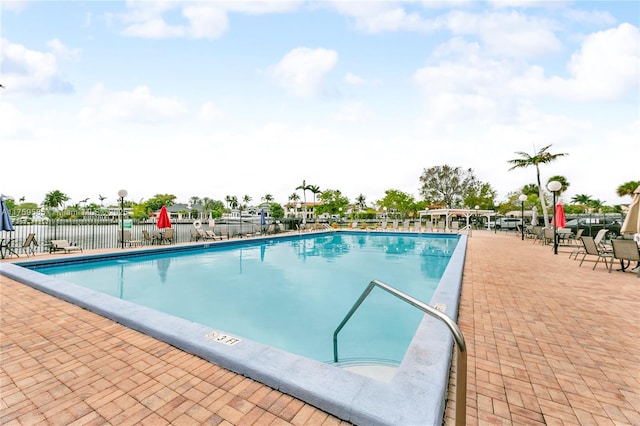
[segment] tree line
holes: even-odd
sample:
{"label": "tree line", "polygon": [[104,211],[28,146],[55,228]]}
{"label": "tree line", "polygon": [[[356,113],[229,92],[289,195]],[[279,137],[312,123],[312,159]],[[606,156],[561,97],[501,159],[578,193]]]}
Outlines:
{"label": "tree line", "polygon": [[[365,218],[375,217],[380,211],[386,211],[402,218],[412,216],[421,210],[444,208],[463,208],[493,210],[501,214],[522,208],[518,198],[523,193],[527,198],[523,207],[528,210],[535,206],[542,212],[545,224],[549,223],[547,207],[551,193],[542,184],[540,167],[570,154],[549,152],[550,144],[531,154],[519,151],[515,153],[518,157],[508,161],[510,171],[520,168],[535,168],[536,181],[508,194],[506,201],[496,203],[497,193],[489,183],[478,180],[472,168],[444,165],[425,168],[419,178],[420,186],[419,199],[398,189],[387,189],[381,199],[368,203],[365,195],[360,194],[352,201],[338,189],[321,189],[319,185],[309,184],[304,180],[288,198],[288,205],[295,205],[301,201],[306,209],[308,192],[313,196],[314,214],[321,215],[344,216],[349,210],[354,217]],[[69,207],[65,204],[71,199],[60,190],[53,190],[45,195],[42,206],[49,215],[59,215],[61,211],[101,213],[105,209],[102,203],[107,198],[97,194],[100,204],[88,202],[88,197]],[[246,210],[253,199],[249,196],[226,195],[223,201],[205,197],[192,196],[188,202],[192,205],[198,205],[210,217],[216,218],[232,210]],[[571,204],[565,206],[565,213],[598,213],[621,212],[621,206],[607,206],[604,201],[593,198],[586,194],[578,194],[571,199]],[[131,208],[133,218],[144,219],[163,206],[170,206],[176,204],[176,197],[171,194],[157,194],[147,200],[138,202],[124,200],[125,206]],[[285,208],[275,201],[271,194],[265,194],[261,199],[261,206],[267,206],[275,219],[285,216]],[[19,204],[9,197],[7,203],[11,212],[15,209],[38,211],[39,205],[20,199]],[[616,193],[620,196],[631,196],[636,188],[640,185],[640,181],[630,181],[617,186]],[[565,192],[570,184],[565,176],[552,176],[545,182],[558,181],[561,185],[560,193]]]}

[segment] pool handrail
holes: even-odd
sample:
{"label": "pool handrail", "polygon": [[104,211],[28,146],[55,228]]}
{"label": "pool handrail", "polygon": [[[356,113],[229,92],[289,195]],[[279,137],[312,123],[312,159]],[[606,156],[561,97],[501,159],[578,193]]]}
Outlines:
{"label": "pool handrail", "polygon": [[464,337],[456,323],[448,316],[439,310],[426,304],[419,300],[398,290],[393,287],[378,280],[372,280],[368,285],[334,332],[333,337],[334,362],[338,363],[338,357],[337,336],[340,331],[362,303],[375,287],[379,287],[384,290],[435,318],[445,323],[451,332],[456,343],[457,350],[456,367],[456,408],[455,412],[456,426],[464,426],[466,423],[466,402],[467,372],[467,355]]}

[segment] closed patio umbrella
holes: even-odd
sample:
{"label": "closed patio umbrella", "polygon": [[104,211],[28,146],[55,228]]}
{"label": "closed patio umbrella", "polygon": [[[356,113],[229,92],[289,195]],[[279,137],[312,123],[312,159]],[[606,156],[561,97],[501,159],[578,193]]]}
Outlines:
{"label": "closed patio umbrella", "polygon": [[171,228],[171,224],[167,210],[165,206],[162,206],[159,215],[157,222],[157,226],[159,229],[170,228]]}
{"label": "closed patio umbrella", "polygon": [[560,201],[556,204],[555,208],[555,212],[554,215],[552,222],[552,224],[558,228],[564,228],[566,225],[566,221],[563,206],[561,202]]}
{"label": "closed patio umbrella", "polygon": [[536,206],[533,206],[532,209],[532,213],[531,226],[537,226],[538,224],[538,211]]}
{"label": "closed patio umbrella", "polygon": [[620,231],[623,234],[633,234],[640,233],[640,185],[634,192],[632,203],[630,204],[628,212]]}
{"label": "closed patio umbrella", "polygon": [[7,231],[11,232],[14,231],[14,227],[13,227],[7,206],[3,198],[0,196],[0,212],[1,216],[0,221],[0,231]]}

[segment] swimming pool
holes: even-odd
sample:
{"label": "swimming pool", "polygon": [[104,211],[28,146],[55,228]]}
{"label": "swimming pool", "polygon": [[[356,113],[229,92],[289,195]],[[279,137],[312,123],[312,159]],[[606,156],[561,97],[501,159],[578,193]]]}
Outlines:
{"label": "swimming pool", "polygon": [[[85,288],[14,265],[2,265],[2,273],[102,314],[210,360],[239,373],[246,375],[294,396],[346,420],[360,424],[428,424],[441,422],[452,344],[452,338],[444,327],[428,317],[417,316],[418,330],[409,339],[411,343],[393,379],[387,384],[257,342],[242,335],[229,335],[227,330],[166,314],[120,299],[120,290],[125,294],[131,290],[125,285],[110,296]],[[242,242],[195,244],[183,247],[170,247],[153,250],[156,255],[160,249],[171,259],[169,267],[155,265],[158,277],[165,277],[164,284],[170,280],[185,252],[202,254],[219,251],[215,246],[226,247],[221,252],[228,254],[242,250],[243,258],[233,257],[234,267],[248,273],[258,264],[278,255],[277,247],[298,251],[300,259],[311,264],[318,259],[333,263],[352,245],[363,241],[364,251],[357,251],[363,256],[372,245],[367,245],[367,239],[404,237],[370,233],[330,233],[313,236],[311,240],[301,237],[284,237],[280,239],[254,240],[253,246]],[[458,245],[447,247],[454,252],[431,302],[445,305],[447,315],[455,318],[467,236],[461,236]],[[130,261],[119,252],[105,256],[86,255],[79,258],[92,269],[95,259],[106,259],[126,274],[125,265]],[[56,259],[52,262],[38,261],[20,262],[20,266],[45,267],[51,271],[67,267],[61,264],[79,262],[68,257]],[[358,287],[354,299],[345,301],[346,309],[340,309],[333,326],[340,320],[369,281],[380,276],[368,276]],[[433,246],[425,243],[434,241],[431,234],[411,237],[423,248]],[[399,248],[395,247],[384,254],[396,260]],[[290,272],[300,281],[299,270],[290,263]],[[312,254],[324,251],[335,254],[326,258]],[[373,295],[365,304],[376,302]],[[384,360],[398,357],[383,355]],[[322,243],[323,239],[339,243]],[[223,303],[233,306],[232,299]],[[155,285],[164,285],[161,278]]]}

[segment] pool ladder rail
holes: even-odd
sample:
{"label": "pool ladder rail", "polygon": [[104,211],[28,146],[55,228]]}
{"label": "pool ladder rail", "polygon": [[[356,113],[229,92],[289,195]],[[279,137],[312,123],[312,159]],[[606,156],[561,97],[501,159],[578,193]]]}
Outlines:
{"label": "pool ladder rail", "polygon": [[457,350],[456,367],[456,398],[455,417],[457,426],[464,426],[466,423],[466,398],[467,376],[467,357],[466,346],[463,335],[455,322],[448,316],[439,310],[420,301],[396,289],[389,285],[377,280],[372,280],[333,333],[334,362],[338,363],[338,345],[337,340],[338,334],[362,303],[375,287],[379,287],[384,290],[415,307],[427,314],[445,323],[451,332],[456,343]]}

